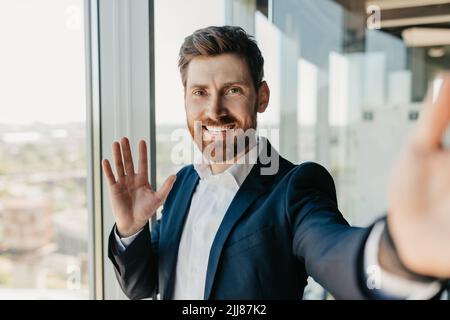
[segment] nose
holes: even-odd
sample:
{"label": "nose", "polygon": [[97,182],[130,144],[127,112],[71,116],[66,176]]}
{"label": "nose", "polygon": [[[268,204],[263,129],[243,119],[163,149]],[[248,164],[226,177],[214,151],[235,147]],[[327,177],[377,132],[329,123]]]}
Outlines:
{"label": "nose", "polygon": [[223,105],[219,95],[215,94],[212,94],[208,102],[208,116],[213,120],[217,120],[221,118],[226,115],[227,115],[226,111]]}

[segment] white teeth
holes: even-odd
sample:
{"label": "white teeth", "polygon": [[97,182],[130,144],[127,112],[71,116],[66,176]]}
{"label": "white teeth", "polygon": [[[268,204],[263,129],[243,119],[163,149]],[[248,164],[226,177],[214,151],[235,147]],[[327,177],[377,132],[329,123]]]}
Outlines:
{"label": "white teeth", "polygon": [[216,132],[220,132],[225,131],[231,129],[231,127],[224,127],[210,126],[206,126],[206,129],[209,131]]}

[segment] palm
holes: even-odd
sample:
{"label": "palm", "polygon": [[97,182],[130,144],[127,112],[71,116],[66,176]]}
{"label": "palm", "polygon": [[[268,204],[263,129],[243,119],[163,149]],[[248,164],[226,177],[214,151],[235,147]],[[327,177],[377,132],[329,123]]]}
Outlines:
{"label": "palm", "polygon": [[123,213],[125,217],[129,217],[133,216],[134,219],[142,221],[150,219],[150,214],[156,210],[155,205],[157,202],[154,191],[151,189],[150,185],[139,183],[137,178],[133,179],[127,177],[126,182],[118,182],[111,186],[111,198],[113,211]]}
{"label": "palm", "polygon": [[392,234],[402,260],[413,271],[431,276],[444,277],[450,276],[450,251],[448,247],[450,240],[450,151],[442,148],[441,141],[450,120],[450,82],[448,78],[441,87],[441,93],[434,105],[427,106],[411,139],[393,168],[389,188],[390,213],[388,219]]}
{"label": "palm", "polygon": [[[103,160],[103,168],[108,181],[111,204],[113,213],[115,217],[117,226],[121,235],[127,236],[133,234],[145,225],[151,217],[162,204],[167,196],[175,180],[174,175],[168,178],[159,191],[154,191],[148,181],[147,158],[147,154],[145,142],[141,141],[139,145],[139,171],[135,174],[128,139],[123,138],[121,142],[121,147],[116,141],[113,145],[113,157],[115,162],[118,179],[116,180],[108,160]],[[125,165],[124,167],[122,160],[122,152]]]}

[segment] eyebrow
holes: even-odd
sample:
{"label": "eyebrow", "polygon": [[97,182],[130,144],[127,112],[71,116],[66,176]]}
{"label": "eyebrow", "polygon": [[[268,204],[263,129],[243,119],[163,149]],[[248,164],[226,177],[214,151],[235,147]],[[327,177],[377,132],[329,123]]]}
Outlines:
{"label": "eyebrow", "polygon": [[[227,82],[222,85],[222,87],[228,87],[234,85],[239,85],[248,87],[251,84],[248,84],[242,81],[230,81],[232,82]],[[195,84],[195,83],[191,85],[190,84],[189,88],[207,88],[208,86],[209,85],[201,84]]]}
{"label": "eyebrow", "polygon": [[236,85],[246,86],[250,85],[242,81],[236,81],[234,82],[228,82],[223,85],[225,86],[229,86]]}

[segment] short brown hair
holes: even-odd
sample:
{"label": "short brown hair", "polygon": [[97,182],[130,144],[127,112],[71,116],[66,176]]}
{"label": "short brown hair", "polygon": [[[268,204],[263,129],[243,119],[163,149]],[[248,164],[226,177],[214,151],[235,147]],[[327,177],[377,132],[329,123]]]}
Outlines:
{"label": "short brown hair", "polygon": [[245,60],[249,68],[255,89],[259,88],[264,76],[263,66],[264,60],[255,40],[251,35],[247,34],[245,30],[240,27],[234,26],[210,26],[196,31],[191,35],[186,37],[180,49],[178,65],[181,75],[183,85],[186,86],[186,70],[189,63],[195,56],[213,56],[226,53],[235,53],[242,56]]}

